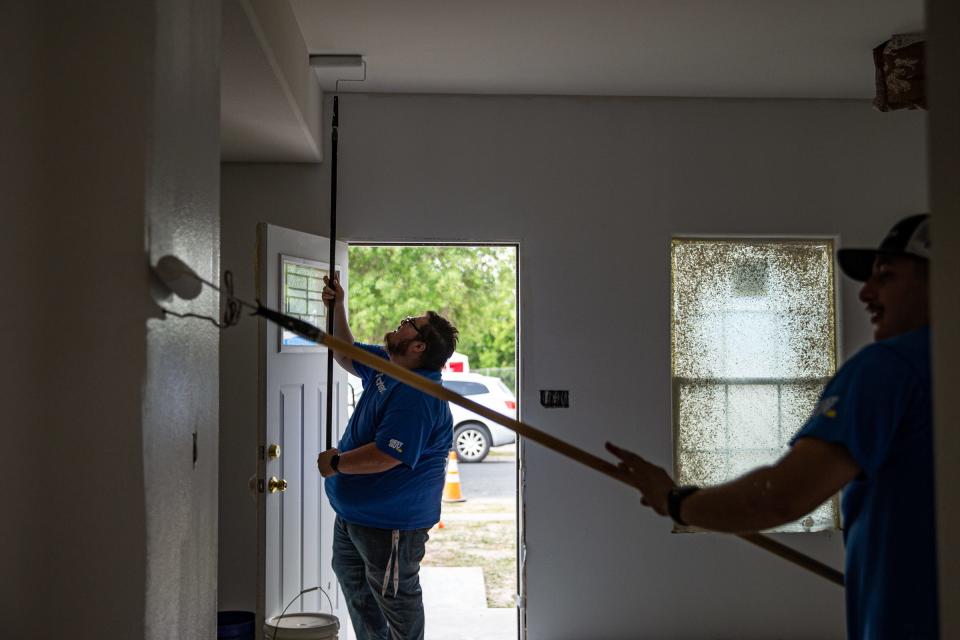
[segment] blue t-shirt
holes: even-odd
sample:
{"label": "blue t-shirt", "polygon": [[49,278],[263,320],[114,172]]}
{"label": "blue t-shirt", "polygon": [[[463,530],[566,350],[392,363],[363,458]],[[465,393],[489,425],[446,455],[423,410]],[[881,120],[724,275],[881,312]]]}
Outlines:
{"label": "blue t-shirt", "polygon": [[933,639],[939,637],[935,526],[929,328],[924,328],[867,346],[846,363],[827,386],[812,417],[793,439],[811,437],[844,445],[862,471],[842,492],[842,508],[846,554],[846,595],[848,639],[853,640]]}
{"label": "blue t-shirt", "polygon": [[[431,527],[439,521],[441,499],[445,476],[445,464],[452,445],[452,416],[447,402],[432,397],[354,360],[354,368],[362,381],[364,389],[338,448],[344,453],[375,441],[379,450],[399,460],[401,464],[383,472],[370,474],[336,474],[326,479],[325,490],[335,512],[347,522],[373,528],[408,530]],[[360,347],[387,360],[387,353],[382,347],[357,343]],[[441,380],[441,372],[417,369],[416,373],[436,382]]]}

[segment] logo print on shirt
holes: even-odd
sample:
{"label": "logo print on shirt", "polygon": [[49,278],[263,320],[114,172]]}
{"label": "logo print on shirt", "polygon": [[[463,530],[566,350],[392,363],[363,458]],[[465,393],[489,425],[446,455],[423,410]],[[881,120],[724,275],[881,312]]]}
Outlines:
{"label": "logo print on shirt", "polygon": [[830,418],[834,418],[838,415],[835,407],[839,401],[839,396],[831,396],[826,398],[825,398],[820,402],[815,411],[815,415],[822,415]]}
{"label": "logo print on shirt", "polygon": [[384,384],[383,380],[383,374],[379,373],[375,378],[375,383],[377,387],[379,393],[383,394],[386,390],[385,382]]}
{"label": "logo print on shirt", "polygon": [[402,453],[402,449],[403,443],[396,439],[391,439],[388,444],[389,447],[395,450],[399,453]]}

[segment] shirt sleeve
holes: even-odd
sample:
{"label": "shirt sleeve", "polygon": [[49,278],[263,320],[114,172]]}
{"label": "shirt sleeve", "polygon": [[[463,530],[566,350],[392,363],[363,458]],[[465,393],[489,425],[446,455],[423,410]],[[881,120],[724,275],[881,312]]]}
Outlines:
{"label": "shirt sleeve", "polygon": [[862,470],[868,475],[874,475],[885,462],[892,442],[908,411],[918,385],[916,376],[906,361],[892,350],[881,345],[870,345],[843,366],[827,386],[811,417],[792,439],[791,445],[801,438],[811,437],[844,445]]}
{"label": "shirt sleeve", "polygon": [[433,417],[426,395],[406,385],[399,385],[392,393],[377,430],[375,440],[377,448],[412,468],[416,466],[430,433]]}
{"label": "shirt sleeve", "polygon": [[[363,388],[366,389],[370,381],[378,372],[374,369],[364,364],[354,360],[353,365],[358,377],[360,377],[362,382]],[[388,359],[386,351],[381,347],[377,345],[373,345],[355,342],[354,345],[384,359]]]}

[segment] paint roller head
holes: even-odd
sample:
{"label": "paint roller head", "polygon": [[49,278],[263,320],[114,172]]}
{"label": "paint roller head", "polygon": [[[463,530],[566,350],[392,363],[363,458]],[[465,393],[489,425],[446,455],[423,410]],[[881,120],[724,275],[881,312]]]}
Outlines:
{"label": "paint roller head", "polygon": [[361,82],[366,79],[366,68],[363,56],[358,54],[311,54],[309,58],[309,65],[314,71],[321,89],[325,91],[338,91],[338,82],[342,81],[351,82]]}
{"label": "paint roller head", "polygon": [[167,291],[167,297],[172,293],[185,300],[192,300],[199,296],[202,290],[202,282],[194,271],[176,256],[167,255],[162,257],[152,269],[152,273]]}
{"label": "paint roller head", "polygon": [[309,57],[309,63],[311,67],[318,71],[327,69],[346,70],[361,70],[363,65],[363,56],[358,54],[311,54]]}

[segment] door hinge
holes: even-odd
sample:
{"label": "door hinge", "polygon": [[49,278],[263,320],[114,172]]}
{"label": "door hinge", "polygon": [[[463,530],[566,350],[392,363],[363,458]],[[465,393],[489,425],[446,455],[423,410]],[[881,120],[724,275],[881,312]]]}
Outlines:
{"label": "door hinge", "polygon": [[261,460],[265,459],[265,447],[264,445],[260,445],[259,447],[258,445],[258,455]]}
{"label": "door hinge", "polygon": [[257,483],[257,489],[259,493],[264,493],[265,489],[265,482],[262,478],[258,478]]}

